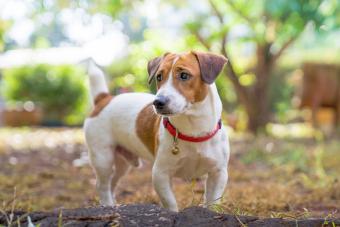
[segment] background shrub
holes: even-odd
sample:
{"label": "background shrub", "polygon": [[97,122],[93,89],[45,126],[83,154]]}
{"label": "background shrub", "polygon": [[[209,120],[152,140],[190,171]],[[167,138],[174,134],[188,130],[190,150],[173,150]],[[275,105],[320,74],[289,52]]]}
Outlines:
{"label": "background shrub", "polygon": [[4,71],[3,86],[2,90],[6,101],[10,103],[32,101],[41,107],[44,113],[44,121],[60,121],[67,124],[80,124],[84,118],[88,102],[86,83],[85,85],[86,77],[84,70],[80,67],[68,65],[54,66],[41,64],[8,69]]}

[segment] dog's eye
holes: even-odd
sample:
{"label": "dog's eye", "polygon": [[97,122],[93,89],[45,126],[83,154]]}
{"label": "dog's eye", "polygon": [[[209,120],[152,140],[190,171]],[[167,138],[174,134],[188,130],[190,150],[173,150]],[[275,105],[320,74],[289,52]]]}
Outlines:
{"label": "dog's eye", "polygon": [[189,79],[190,77],[190,75],[189,74],[185,72],[181,72],[179,76],[180,80],[185,81]]}
{"label": "dog's eye", "polygon": [[158,82],[162,81],[162,74],[157,74],[156,79]]}

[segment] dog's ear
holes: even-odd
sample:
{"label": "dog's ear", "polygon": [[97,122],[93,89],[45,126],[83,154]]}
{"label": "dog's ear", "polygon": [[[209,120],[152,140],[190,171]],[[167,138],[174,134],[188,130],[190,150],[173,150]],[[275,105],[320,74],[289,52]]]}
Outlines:
{"label": "dog's ear", "polygon": [[210,53],[206,53],[202,52],[192,51],[192,52],[196,57],[198,61],[201,73],[201,77],[203,81],[209,84],[212,84],[220,73],[227,62],[229,60],[223,56]]}
{"label": "dog's ear", "polygon": [[157,57],[149,61],[147,67],[148,73],[149,75],[148,80],[148,84],[151,84],[152,80],[153,80],[158,69],[161,63],[161,62],[165,56],[169,54],[169,52],[166,52],[163,56]]}
{"label": "dog's ear", "polygon": [[153,59],[148,62],[147,68],[149,76],[148,79],[148,84],[151,84],[152,80],[153,80],[158,69],[160,64],[163,57],[157,57]]}

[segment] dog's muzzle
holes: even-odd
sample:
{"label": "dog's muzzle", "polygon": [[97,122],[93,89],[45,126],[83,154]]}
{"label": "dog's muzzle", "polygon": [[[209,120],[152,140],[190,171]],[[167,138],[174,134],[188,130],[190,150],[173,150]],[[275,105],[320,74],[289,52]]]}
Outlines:
{"label": "dog's muzzle", "polygon": [[167,107],[167,106],[169,102],[170,101],[168,97],[161,95],[157,96],[156,97],[156,98],[153,103],[154,106],[157,112],[157,113],[164,114],[168,114],[170,112]]}

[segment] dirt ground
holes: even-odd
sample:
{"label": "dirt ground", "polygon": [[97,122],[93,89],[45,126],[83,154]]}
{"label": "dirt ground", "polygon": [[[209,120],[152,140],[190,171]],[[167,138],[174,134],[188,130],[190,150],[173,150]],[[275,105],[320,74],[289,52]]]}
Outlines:
{"label": "dirt ground", "polygon": [[[242,215],[254,215],[262,217],[279,217],[290,218],[313,217],[340,217],[340,142],[335,140],[322,141],[313,139],[278,139],[271,137],[254,138],[250,137],[236,137],[231,139],[231,158],[229,168],[229,182],[223,198],[223,204],[210,208],[216,211]],[[85,146],[81,129],[37,129],[23,128],[19,129],[0,129],[0,211],[12,209],[30,211],[49,211],[59,208],[75,208],[99,204],[95,192],[95,179],[91,168],[88,164],[87,151]],[[157,196],[152,188],[150,171],[151,167],[150,163],[144,163],[142,168],[134,169],[122,180],[117,192],[117,199],[120,204],[135,203],[159,203]],[[185,181],[178,179],[174,179],[174,189],[181,209],[202,203],[203,187],[203,179],[198,179],[194,181]]]}

